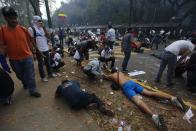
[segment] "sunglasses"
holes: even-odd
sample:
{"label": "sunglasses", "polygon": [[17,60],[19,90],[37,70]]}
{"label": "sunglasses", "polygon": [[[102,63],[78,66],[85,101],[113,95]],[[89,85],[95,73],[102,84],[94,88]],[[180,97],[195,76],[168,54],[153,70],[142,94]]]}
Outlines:
{"label": "sunglasses", "polygon": [[42,20],[38,20],[38,22],[42,22]]}

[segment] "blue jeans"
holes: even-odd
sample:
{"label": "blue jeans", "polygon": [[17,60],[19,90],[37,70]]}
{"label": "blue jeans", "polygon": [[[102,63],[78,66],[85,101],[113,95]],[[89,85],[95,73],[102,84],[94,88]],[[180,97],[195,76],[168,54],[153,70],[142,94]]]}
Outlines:
{"label": "blue jeans", "polygon": [[167,83],[170,84],[172,83],[172,81],[174,74],[175,69],[177,61],[177,56],[169,52],[165,51],[163,51],[161,58],[162,56],[162,58],[159,69],[156,79],[158,81],[159,81],[165,68],[167,67],[165,66],[168,66],[167,75]]}
{"label": "blue jeans", "polygon": [[127,51],[124,51],[124,56],[125,54],[124,59],[122,65],[122,70],[127,70],[127,66],[131,55],[131,50]]}
{"label": "blue jeans", "polygon": [[32,57],[30,57],[20,60],[10,60],[10,64],[18,79],[21,80],[22,83],[24,88],[27,88],[29,91],[29,93],[32,93],[36,91],[36,88],[35,73],[33,59]]}

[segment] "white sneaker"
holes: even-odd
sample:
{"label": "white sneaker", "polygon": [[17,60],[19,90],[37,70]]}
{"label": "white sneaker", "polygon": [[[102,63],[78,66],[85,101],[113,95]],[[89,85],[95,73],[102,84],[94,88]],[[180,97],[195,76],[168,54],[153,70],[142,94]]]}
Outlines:
{"label": "white sneaker", "polygon": [[156,125],[159,129],[161,131],[168,131],[166,124],[162,115],[154,115],[153,114],[152,119]]}
{"label": "white sneaker", "polygon": [[44,82],[48,82],[48,80],[45,76],[45,78],[42,78],[43,83]]}
{"label": "white sneaker", "polygon": [[52,74],[51,76],[53,77],[57,77],[57,74],[53,73]]}
{"label": "white sneaker", "polygon": [[60,73],[56,73],[57,76],[60,77],[61,77],[61,74]]}

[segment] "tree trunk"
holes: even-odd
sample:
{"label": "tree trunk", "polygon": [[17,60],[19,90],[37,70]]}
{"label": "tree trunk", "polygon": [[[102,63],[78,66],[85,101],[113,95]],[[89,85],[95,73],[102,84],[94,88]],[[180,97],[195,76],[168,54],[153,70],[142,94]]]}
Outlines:
{"label": "tree trunk", "polygon": [[46,10],[48,21],[49,28],[52,28],[52,23],[50,15],[49,5],[48,4],[48,0],[44,0],[45,2]]}
{"label": "tree trunk", "polygon": [[28,24],[31,25],[31,21],[30,17],[31,15],[30,14],[29,1],[30,0],[26,0],[26,6],[27,14]]}
{"label": "tree trunk", "polygon": [[41,16],[40,5],[39,1],[40,2],[39,0],[29,0],[29,1],[31,4],[33,8],[35,15],[37,15]]}

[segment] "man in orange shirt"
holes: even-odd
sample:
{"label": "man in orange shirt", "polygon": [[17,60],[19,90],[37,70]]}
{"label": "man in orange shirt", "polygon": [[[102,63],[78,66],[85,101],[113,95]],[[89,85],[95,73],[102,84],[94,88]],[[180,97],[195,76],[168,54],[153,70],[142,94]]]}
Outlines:
{"label": "man in orange shirt", "polygon": [[35,74],[32,53],[31,48],[32,50],[31,38],[27,30],[19,25],[17,19],[17,14],[13,8],[11,7],[6,7],[8,6],[1,8],[2,13],[7,24],[2,26],[0,29],[0,53],[2,54],[6,54],[9,58],[10,64],[18,79],[22,82],[24,89],[28,89],[30,94],[30,96],[36,97],[40,97],[42,95],[37,91],[36,87]]}

